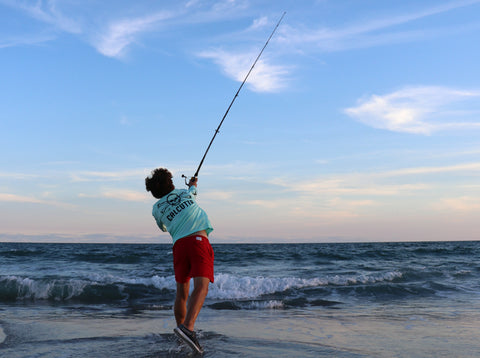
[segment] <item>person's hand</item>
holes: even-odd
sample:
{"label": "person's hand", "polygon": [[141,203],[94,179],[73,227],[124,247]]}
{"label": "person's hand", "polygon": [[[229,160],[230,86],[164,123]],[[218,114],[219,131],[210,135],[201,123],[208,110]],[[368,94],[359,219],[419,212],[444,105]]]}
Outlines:
{"label": "person's hand", "polygon": [[197,186],[197,184],[198,178],[196,177],[191,177],[189,182],[188,185],[189,187],[193,185],[196,186]]}

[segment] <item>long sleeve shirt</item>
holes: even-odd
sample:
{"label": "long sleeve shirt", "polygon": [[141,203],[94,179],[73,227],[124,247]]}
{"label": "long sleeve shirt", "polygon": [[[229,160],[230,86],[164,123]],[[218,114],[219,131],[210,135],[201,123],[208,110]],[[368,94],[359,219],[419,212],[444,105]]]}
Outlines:
{"label": "long sleeve shirt", "polygon": [[188,190],[184,189],[175,189],[156,202],[153,207],[152,213],[160,229],[165,232],[169,232],[173,240],[173,245],[179,239],[190,235],[198,231],[205,230],[208,234],[214,230],[205,211],[197,204],[196,200],[197,188],[192,185]]}

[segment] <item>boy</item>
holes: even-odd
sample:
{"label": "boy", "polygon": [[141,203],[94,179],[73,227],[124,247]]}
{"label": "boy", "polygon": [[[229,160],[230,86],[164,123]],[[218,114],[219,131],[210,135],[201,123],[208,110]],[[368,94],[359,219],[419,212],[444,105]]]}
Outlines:
{"label": "boy", "polygon": [[[174,330],[178,337],[185,341],[191,348],[199,353],[203,353],[203,349],[198,342],[194,329],[196,319],[202,307],[208,291],[209,282],[214,282],[213,264],[214,256],[213,250],[207,237],[213,229],[206,212],[197,205],[195,197],[197,193],[197,178],[192,177],[188,184],[188,189],[175,189],[172,179],[172,175],[167,169],[157,168],[145,180],[146,190],[151,192],[153,196],[159,200],[154,204],[152,213],[160,229],[165,232],[169,232],[173,240],[173,253],[175,277],[177,288],[174,311],[177,326]],[[187,305],[191,277],[194,281],[194,288]]]}

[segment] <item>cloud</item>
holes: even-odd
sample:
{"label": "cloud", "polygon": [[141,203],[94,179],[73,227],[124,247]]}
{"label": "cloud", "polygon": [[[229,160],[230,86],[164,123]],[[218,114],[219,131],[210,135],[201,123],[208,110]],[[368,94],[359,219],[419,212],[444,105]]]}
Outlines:
{"label": "cloud", "polygon": [[44,201],[33,197],[23,196],[12,194],[4,193],[0,193],[0,202],[6,202],[27,203],[45,203]]}
{"label": "cloud", "polygon": [[70,176],[72,181],[77,182],[85,182],[108,181],[119,181],[134,178],[141,178],[140,181],[151,173],[145,169],[134,169],[130,170],[120,171],[116,171],[111,172],[107,171],[103,172],[99,171],[86,171],[71,173]]}
{"label": "cloud", "polygon": [[255,19],[249,29],[250,30],[262,29],[263,28],[267,26],[270,26],[270,22],[268,18],[269,17],[260,17],[262,18]]}
{"label": "cloud", "polygon": [[[342,28],[334,29],[325,27],[313,29],[285,25],[283,31],[281,31],[281,41],[286,44],[290,44],[296,47],[300,47],[314,45],[318,50],[328,52],[341,51],[378,46],[401,42],[418,41],[430,37],[449,35],[463,31],[468,31],[472,28],[463,24],[455,24],[439,29],[433,29],[423,26],[415,30],[404,31],[391,29],[402,25],[444,13],[463,7],[465,7],[479,3],[479,0],[466,0],[446,3],[405,14],[381,18],[376,18],[364,21],[358,24],[348,25]],[[314,49],[308,48],[307,52],[312,51]]]}
{"label": "cloud", "polygon": [[[209,59],[221,67],[223,72],[229,77],[239,82],[243,82],[257,55],[251,52],[245,53],[231,53],[217,48],[216,50],[204,51],[197,54],[197,57]],[[255,66],[246,83],[256,92],[274,92],[283,89],[286,85],[285,77],[289,74],[289,70],[286,66],[274,65],[270,64],[267,60],[260,59]]]}
{"label": "cloud", "polygon": [[[282,192],[283,200],[292,201],[288,206],[299,200],[314,201],[321,197],[324,201],[330,198],[348,198],[349,203],[356,202],[372,204],[372,198],[393,197],[402,197],[413,196],[423,193],[436,191],[442,186],[445,179],[438,174],[447,174],[451,177],[466,174],[471,176],[480,174],[480,162],[475,162],[444,166],[420,167],[405,168],[396,170],[366,173],[352,173],[341,175],[332,175],[304,181],[296,181],[292,187],[292,179],[275,179],[268,182],[277,194]],[[421,175],[435,175],[434,180],[424,181]],[[470,188],[464,185],[455,189],[471,191],[476,188]],[[293,194],[291,200],[287,194]],[[341,205],[347,205],[345,200]]]}
{"label": "cloud", "polygon": [[230,200],[234,197],[234,193],[235,192],[231,191],[210,190],[202,194],[202,200],[214,202]]}
{"label": "cloud", "polygon": [[[480,186],[473,187],[467,183],[475,182],[480,172],[480,162],[441,166],[415,167],[386,171],[324,175],[306,180],[301,180],[285,177],[255,184],[249,183],[248,189],[250,197],[254,196],[252,189],[260,185],[262,193],[253,200],[246,200],[240,191],[228,199],[235,205],[249,208],[250,213],[274,210],[278,213],[277,217],[285,216],[287,220],[313,218],[318,221],[337,222],[345,219],[368,218],[393,212],[410,214],[413,206],[417,212],[429,212],[433,209],[440,211],[453,210],[464,213],[474,213],[478,211],[479,205],[475,197]],[[464,178],[461,185],[451,186],[451,179],[460,176]],[[235,187],[241,188],[240,184]]]}
{"label": "cloud", "polygon": [[78,34],[83,31],[79,22],[63,14],[59,9],[57,5],[58,1],[51,0],[47,1],[38,1],[34,2],[11,0],[2,0],[2,3],[6,5],[24,12],[31,17],[37,20],[50,25],[57,29],[70,33]]}
{"label": "cloud", "polygon": [[135,43],[140,35],[153,29],[164,20],[168,19],[173,16],[170,12],[162,11],[150,15],[127,19],[118,20],[110,23],[106,31],[101,35],[100,35],[98,40],[94,40],[94,44],[97,50],[102,54],[109,57],[121,57],[125,52],[127,47],[133,43]]}
{"label": "cloud", "polygon": [[[32,3],[24,1],[0,0],[4,4],[22,12],[28,16],[48,25],[56,31],[48,36],[33,35],[29,36],[19,36],[0,40],[0,48],[48,41],[55,38],[58,31],[74,34],[84,39],[102,55],[113,58],[123,58],[132,45],[137,44],[147,35],[161,30],[168,27],[170,38],[175,38],[178,28],[186,30],[190,28],[205,24],[210,24],[241,17],[240,10],[248,8],[247,3],[232,0],[221,2],[217,2],[210,6],[197,1],[190,1],[186,3],[177,3],[168,10],[164,5],[163,9],[145,9],[141,3],[136,7],[127,7],[111,8],[111,6],[94,5],[81,7],[74,3],[64,3],[52,0]],[[257,64],[247,83],[254,91],[263,92],[271,92],[285,88],[285,78],[289,71],[286,67],[272,64],[262,58]],[[219,66],[227,76],[242,82],[257,53],[230,53],[219,50],[211,50],[199,54],[200,57],[211,59]],[[233,36],[238,41],[244,40],[252,42],[252,35],[269,25],[268,17],[260,17],[239,34]],[[232,33],[228,34],[228,43],[232,43]],[[215,41],[223,41],[224,36],[218,36]],[[143,11],[139,14],[131,15],[132,11]],[[125,14],[121,18],[119,12]],[[210,36],[207,41],[213,41]],[[198,40],[203,41],[203,37]],[[129,15],[125,16],[126,11]]]}
{"label": "cloud", "polygon": [[290,191],[299,193],[312,195],[357,196],[365,197],[380,196],[393,196],[410,194],[427,189],[429,185],[423,184],[384,184],[377,182],[372,182],[373,178],[371,174],[352,174],[342,176],[299,182],[293,187],[290,186],[291,181],[281,183],[277,181],[277,183],[284,187],[284,191],[290,192]]}
{"label": "cloud", "polygon": [[106,190],[102,192],[101,196],[105,198],[122,200],[125,201],[144,202],[150,200],[150,196],[147,192],[142,192],[134,191],[126,189],[109,189],[111,190]]}
{"label": "cloud", "polygon": [[[417,87],[407,87],[386,95],[373,95],[359,100],[357,106],[345,109],[346,114],[371,127],[399,132],[427,135],[437,131],[453,129],[480,129],[480,121],[478,117],[480,110],[478,103],[480,91],[464,90],[432,86],[419,86]],[[455,106],[462,102],[461,110]]]}
{"label": "cloud", "polygon": [[416,176],[424,174],[429,174],[452,173],[458,173],[465,172],[470,173],[476,171],[480,171],[480,162],[475,162],[471,163],[466,163],[454,165],[446,166],[432,167],[428,167],[408,168],[390,171],[385,172],[381,173],[377,173],[377,176],[382,177],[389,177],[409,175],[414,175]]}
{"label": "cloud", "polygon": [[[0,193],[0,202],[18,203],[25,204],[37,204],[53,206],[60,207],[66,209],[71,209],[76,207],[72,204],[48,200],[44,200],[29,196],[25,196],[13,194],[5,193]],[[45,196],[48,197],[48,193],[44,193]]]}
{"label": "cloud", "polygon": [[79,193],[78,196],[80,198],[94,198],[92,199],[101,198],[113,199],[117,200],[133,202],[147,202],[152,200],[152,198],[147,192],[143,192],[127,189],[121,189],[114,188],[110,189],[102,189],[99,193],[93,194]]}
{"label": "cloud", "polygon": [[0,178],[13,179],[18,180],[35,179],[40,177],[39,175],[33,174],[18,173],[12,172],[0,172]]}
{"label": "cloud", "polygon": [[[90,37],[92,45],[102,54],[106,56],[118,58],[125,54],[127,47],[138,41],[139,37],[147,32],[154,30],[161,21],[172,17],[172,13],[167,11],[149,12],[146,15],[110,21],[104,18],[99,20],[100,9],[97,9],[97,14],[87,14],[96,11],[88,7],[77,7],[73,4],[61,3],[55,0],[30,2],[6,0],[0,0],[3,4],[23,12],[29,16],[45,24],[51,25],[55,30],[59,30],[63,32]],[[21,37],[17,40],[3,41],[3,46],[0,42],[0,47],[4,47],[11,44],[24,44],[35,43],[39,41],[46,41],[47,37],[43,36],[40,39],[38,35],[32,35],[30,39],[26,36]],[[63,6],[64,11],[77,16],[78,20],[66,15],[59,8]],[[103,23],[107,23],[107,27],[102,29]],[[100,28],[96,23],[101,23]],[[74,6],[69,9],[68,6]],[[52,39],[51,35],[48,39]]]}
{"label": "cloud", "polygon": [[480,197],[462,196],[461,197],[447,198],[443,198],[437,203],[433,205],[434,209],[443,211],[447,211],[451,212],[451,211],[463,213],[472,212],[476,212],[480,211]]}
{"label": "cloud", "polygon": [[23,35],[13,36],[6,38],[0,39],[0,48],[4,48],[20,46],[27,45],[36,45],[54,40],[55,36],[48,34],[36,34],[34,35]]}

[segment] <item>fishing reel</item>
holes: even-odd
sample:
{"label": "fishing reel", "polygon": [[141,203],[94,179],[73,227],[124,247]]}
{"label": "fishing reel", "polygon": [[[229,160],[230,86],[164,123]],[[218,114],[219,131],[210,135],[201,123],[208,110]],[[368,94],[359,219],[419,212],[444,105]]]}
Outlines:
{"label": "fishing reel", "polygon": [[[189,186],[189,182],[192,180],[196,179],[198,177],[194,176],[190,178],[190,180],[186,175],[182,174],[182,179],[183,177],[185,181],[185,185]],[[188,182],[187,179],[189,179],[189,180]]]}

